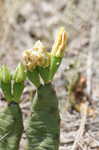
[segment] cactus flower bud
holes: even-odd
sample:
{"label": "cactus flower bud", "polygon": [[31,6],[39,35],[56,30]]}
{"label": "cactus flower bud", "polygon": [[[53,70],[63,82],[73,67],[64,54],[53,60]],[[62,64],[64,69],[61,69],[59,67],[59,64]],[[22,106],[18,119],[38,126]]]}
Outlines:
{"label": "cactus flower bud", "polygon": [[66,44],[67,40],[67,35],[64,29],[65,28],[60,28],[57,38],[52,48],[51,55],[50,71],[49,74],[49,80],[52,80],[54,75],[56,72],[61,62],[62,58],[63,57]]}
{"label": "cactus flower bud", "polygon": [[44,45],[39,41],[37,41],[34,46],[34,48],[33,46],[34,50],[38,51],[42,59],[42,62],[38,61],[38,70],[40,74],[40,75],[45,83],[47,83],[49,79],[48,76],[49,76],[49,72],[50,60],[50,55],[47,51]]}
{"label": "cactus flower bud", "polygon": [[3,65],[0,69],[0,86],[2,90],[7,101],[11,101],[12,96],[11,93],[11,79],[12,77],[10,72],[7,66],[5,65]]}
{"label": "cactus flower bud", "polygon": [[0,69],[0,81],[4,83],[7,83],[11,81],[11,74],[7,66],[5,65],[3,65]]}
{"label": "cactus flower bud", "polygon": [[65,47],[67,42],[67,35],[64,28],[62,27],[61,27],[58,33],[57,38],[52,48],[51,56],[52,54],[52,56],[61,57],[63,56]]}
{"label": "cactus flower bud", "polygon": [[[37,87],[40,86],[41,83],[40,82],[39,73],[43,79],[43,77],[46,78],[46,75],[44,74],[48,74],[49,69],[45,69],[50,65],[50,55],[46,50],[46,49],[43,44],[39,41],[37,41],[34,46],[33,49],[24,51],[23,56],[23,61],[24,65],[27,69],[27,75],[30,81],[36,85]],[[48,78],[48,75],[47,76]]]}
{"label": "cactus flower bud", "polygon": [[20,63],[16,69],[16,70],[13,76],[13,80],[17,83],[24,82],[24,81],[26,78],[26,73],[24,65],[21,63]]}
{"label": "cactus flower bud", "polygon": [[37,41],[34,46],[33,49],[28,50],[24,51],[23,56],[24,65],[26,66],[27,70],[31,70],[36,68],[37,66],[41,66],[45,67],[49,65],[50,59],[50,57],[48,53],[43,45],[40,41]]}
{"label": "cactus flower bud", "polygon": [[20,63],[16,69],[15,74],[14,72],[12,79],[13,77],[12,91],[12,93],[11,93],[13,97],[13,101],[17,102],[17,104],[20,100],[20,98],[22,94],[24,87],[24,81],[26,78],[26,73],[24,65]]}

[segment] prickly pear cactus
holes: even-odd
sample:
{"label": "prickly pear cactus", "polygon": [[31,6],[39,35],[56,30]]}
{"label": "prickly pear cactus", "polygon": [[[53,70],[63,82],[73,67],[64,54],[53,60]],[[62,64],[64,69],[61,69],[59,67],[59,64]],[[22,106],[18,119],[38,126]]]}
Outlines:
{"label": "prickly pear cactus", "polygon": [[29,150],[47,150],[45,149],[54,150],[58,150],[59,145],[59,141],[60,125],[60,120],[58,106],[58,101],[55,93],[53,89],[51,84],[48,84],[44,86],[39,87],[33,101],[32,108],[32,112],[30,120],[28,129],[27,130],[27,135],[29,143]]}
{"label": "prickly pear cactus", "polygon": [[[23,60],[25,66],[27,70],[27,75],[29,80],[37,87],[37,91],[35,96],[33,99],[32,103],[31,114],[27,130],[26,130],[28,141],[28,150],[57,150],[59,149],[59,145],[60,125],[60,120],[58,106],[58,100],[54,91],[51,83],[56,72],[61,62],[64,53],[64,49],[66,44],[67,38],[66,32],[65,32],[64,28],[61,28],[58,34],[58,36],[53,46],[51,53],[48,53],[43,45],[40,41],[37,41],[33,48],[33,49],[24,51]],[[41,81],[42,78],[43,84]]]}
{"label": "prickly pear cactus", "polygon": [[24,81],[26,77],[26,73],[23,65],[21,64],[19,64],[14,74],[11,74],[10,71],[6,65],[3,65],[0,69],[0,86],[2,90],[6,100],[7,104],[6,109],[5,107],[3,111],[0,111],[0,150],[17,150],[19,149],[19,145],[22,133],[23,133],[23,125],[22,114],[19,105],[21,95],[24,88]]}
{"label": "prickly pear cactus", "polygon": [[0,112],[0,150],[18,150],[19,148],[19,143],[21,138],[22,132],[23,134],[23,129],[22,114],[20,108],[18,104],[14,102],[13,102],[9,104],[8,105],[4,111]]}

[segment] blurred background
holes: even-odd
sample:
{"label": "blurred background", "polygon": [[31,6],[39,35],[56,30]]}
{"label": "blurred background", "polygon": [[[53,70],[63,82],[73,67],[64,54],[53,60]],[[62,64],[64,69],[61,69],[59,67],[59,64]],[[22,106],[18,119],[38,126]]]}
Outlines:
{"label": "blurred background", "polygon": [[[12,71],[15,69],[21,58],[22,54],[24,50],[32,48],[36,40],[40,40],[44,43],[48,51],[50,51],[53,43],[57,34],[59,27],[64,26],[66,31],[68,35],[68,44],[66,50],[66,52],[61,65],[54,79],[53,85],[54,85],[57,95],[59,98],[59,105],[62,122],[61,125],[61,137],[60,150],[71,150],[74,141],[79,127],[80,121],[80,116],[78,112],[74,111],[73,113],[67,112],[68,98],[66,88],[68,84],[68,81],[73,79],[79,71],[84,77],[86,81],[86,87],[85,91],[89,96],[92,102],[94,108],[98,113],[99,99],[99,65],[99,4],[99,0],[0,0],[0,65],[5,64],[9,66]],[[89,127],[86,132],[76,150],[82,150],[82,146],[84,148],[83,150],[98,150],[99,146],[99,117],[96,116],[93,122],[93,118],[87,118],[90,120],[85,124]],[[26,83],[27,85],[22,96],[25,100],[21,105],[24,115],[24,120],[27,120],[29,113],[29,109],[30,103],[28,100],[31,95],[32,91],[35,90],[35,87],[31,86],[30,83]],[[20,150],[25,150],[26,138],[24,134],[21,143]],[[0,105],[3,106],[3,99],[1,93],[1,100]]]}

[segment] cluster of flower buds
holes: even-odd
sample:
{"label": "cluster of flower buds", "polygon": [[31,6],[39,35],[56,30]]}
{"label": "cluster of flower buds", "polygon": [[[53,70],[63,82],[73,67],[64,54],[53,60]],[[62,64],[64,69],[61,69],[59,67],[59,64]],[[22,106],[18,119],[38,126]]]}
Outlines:
{"label": "cluster of flower buds", "polygon": [[41,82],[40,84],[39,74],[40,75],[45,83],[47,83],[51,81],[59,66],[61,61],[64,54],[64,50],[66,45],[67,39],[67,35],[64,29],[65,28],[60,28],[57,38],[52,48],[52,49],[51,53],[48,53],[46,49],[40,41],[37,41],[34,46],[33,49],[24,51],[23,56],[23,62],[27,70],[27,75],[28,77],[37,87],[40,86]]}
{"label": "cluster of flower buds", "polygon": [[15,72],[13,73],[15,74],[11,74],[11,73],[7,66],[5,65],[3,65],[0,69],[0,86],[4,94],[7,101],[12,102],[10,101],[19,102],[20,98],[21,95],[24,87],[24,82],[26,78],[26,72],[24,66],[25,65],[19,64]]}
{"label": "cluster of flower buds", "polygon": [[39,87],[41,85],[40,81],[39,72],[45,82],[48,79],[45,79],[49,77],[45,75],[47,74],[46,68],[48,68],[50,63],[50,55],[47,51],[43,44],[39,41],[37,41],[34,46],[33,49],[28,50],[24,51],[23,56],[23,63],[25,66],[27,70],[27,76],[32,83],[37,87]]}
{"label": "cluster of flower buds", "polygon": [[24,63],[27,69],[29,70],[34,69],[38,66],[40,66],[47,67],[49,64],[50,60],[50,56],[48,52],[47,53],[46,49],[43,44],[39,41],[37,41],[34,46],[33,49],[28,50],[24,51],[23,55]]}
{"label": "cluster of flower buds", "polygon": [[19,99],[24,87],[24,82],[27,76],[32,83],[38,87],[42,84],[41,79],[42,77],[44,84],[49,83],[53,78],[59,66],[63,56],[67,40],[67,35],[63,27],[59,31],[57,38],[54,44],[53,45],[52,50],[49,54],[44,46],[40,41],[37,41],[32,49],[24,51],[23,56],[22,63],[19,64],[14,74],[11,74],[10,71],[6,65],[3,65],[0,69],[0,84],[6,98],[7,99],[11,101],[18,101],[18,99]]}

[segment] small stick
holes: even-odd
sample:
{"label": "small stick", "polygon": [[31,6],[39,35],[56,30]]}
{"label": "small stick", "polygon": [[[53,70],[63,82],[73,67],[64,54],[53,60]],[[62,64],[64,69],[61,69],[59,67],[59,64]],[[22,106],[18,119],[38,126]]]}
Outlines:
{"label": "small stick", "polygon": [[81,122],[80,127],[78,131],[77,135],[75,139],[75,141],[73,145],[71,150],[76,150],[77,146],[80,141],[81,137],[82,137],[85,130],[85,126],[87,117],[88,105],[87,101],[86,103],[82,104],[80,109],[81,115]]}

